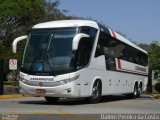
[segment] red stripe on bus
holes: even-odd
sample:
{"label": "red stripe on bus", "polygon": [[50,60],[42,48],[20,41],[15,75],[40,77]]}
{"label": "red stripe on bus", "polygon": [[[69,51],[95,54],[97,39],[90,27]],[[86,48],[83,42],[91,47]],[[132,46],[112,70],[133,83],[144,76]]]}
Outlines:
{"label": "red stripe on bus", "polygon": [[126,71],[131,73],[135,73],[139,74],[146,75],[145,73],[135,71],[126,69],[122,69],[120,70]]}
{"label": "red stripe on bus", "polygon": [[112,31],[112,34],[115,39],[116,37],[116,35],[114,31]]}
{"label": "red stripe on bus", "polygon": [[127,72],[140,74],[147,75],[144,73],[132,70],[126,69],[124,69],[122,68],[120,59],[119,58],[117,59],[118,65],[118,69],[121,71],[126,71]]}
{"label": "red stripe on bus", "polygon": [[120,59],[118,57],[117,61],[118,59],[118,68],[121,69],[122,69]]}

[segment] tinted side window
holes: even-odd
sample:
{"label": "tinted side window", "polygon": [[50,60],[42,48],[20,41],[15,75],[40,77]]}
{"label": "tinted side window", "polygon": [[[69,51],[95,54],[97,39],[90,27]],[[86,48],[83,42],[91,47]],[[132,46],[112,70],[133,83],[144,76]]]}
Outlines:
{"label": "tinted side window", "polygon": [[89,62],[91,54],[93,43],[91,39],[87,38],[82,38],[84,39],[80,39],[82,40],[80,41],[78,49],[76,53],[76,62],[77,60],[76,65],[78,70],[79,69],[87,65]]}
{"label": "tinted side window", "polygon": [[116,68],[115,58],[119,58],[123,60],[137,64],[144,66],[147,66],[148,62],[148,58],[147,54],[144,53],[127,44],[120,41],[112,37],[105,32],[101,31],[99,37],[97,45],[97,48],[95,53],[95,57],[102,56],[100,55],[105,55],[106,65],[106,69],[115,70]]}
{"label": "tinted side window", "polygon": [[106,67],[106,69],[115,70],[116,68],[115,57],[118,57],[118,50],[117,52],[118,41],[114,40],[111,36],[106,33],[101,31],[99,37],[98,43],[97,44],[97,48],[95,53],[95,57],[98,57],[102,55],[105,55]]}
{"label": "tinted side window", "polygon": [[108,42],[107,39],[107,37],[105,33],[104,32],[100,32],[99,38],[98,41],[96,50],[95,55],[95,57],[102,56],[100,55],[104,55],[104,47],[109,44],[106,42]]}
{"label": "tinted side window", "polygon": [[118,47],[118,51],[120,51],[120,55],[119,55],[121,59],[126,61],[130,62],[144,66],[147,66],[148,64],[148,58],[147,54],[144,53],[138,50],[133,47],[121,42],[120,40],[119,42],[119,46],[120,46],[124,46],[122,50],[120,47]]}

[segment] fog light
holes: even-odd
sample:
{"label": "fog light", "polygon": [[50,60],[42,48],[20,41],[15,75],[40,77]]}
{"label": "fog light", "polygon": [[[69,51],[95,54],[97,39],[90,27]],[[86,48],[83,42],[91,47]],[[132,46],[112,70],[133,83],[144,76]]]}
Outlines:
{"label": "fog light", "polygon": [[70,93],[71,91],[71,89],[69,89],[68,88],[67,93]]}

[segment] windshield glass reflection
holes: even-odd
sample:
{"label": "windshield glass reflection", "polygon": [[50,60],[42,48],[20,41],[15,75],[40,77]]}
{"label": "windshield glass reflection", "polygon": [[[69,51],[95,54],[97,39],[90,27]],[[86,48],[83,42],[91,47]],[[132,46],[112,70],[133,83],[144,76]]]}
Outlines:
{"label": "windshield glass reflection", "polygon": [[23,59],[22,68],[22,70],[26,71],[35,72],[49,72],[51,73],[56,72],[54,73],[59,72],[73,70],[71,59],[72,60],[73,53],[72,50],[72,40],[76,33],[76,28],[64,28],[62,29],[50,29],[34,30],[32,31],[29,39],[27,43]]}

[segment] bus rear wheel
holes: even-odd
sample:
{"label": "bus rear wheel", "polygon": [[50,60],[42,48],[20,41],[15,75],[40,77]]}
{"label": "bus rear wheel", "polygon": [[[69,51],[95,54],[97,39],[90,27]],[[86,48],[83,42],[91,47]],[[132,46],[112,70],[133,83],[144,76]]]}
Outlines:
{"label": "bus rear wheel", "polygon": [[90,103],[98,103],[101,97],[102,89],[101,81],[100,80],[96,80],[98,81],[95,81],[94,85],[93,85],[91,97],[87,98],[86,100]]}
{"label": "bus rear wheel", "polygon": [[138,95],[138,86],[135,84],[133,92],[134,93],[126,94],[128,98],[136,98]]}
{"label": "bus rear wheel", "polygon": [[55,103],[60,99],[57,97],[45,97],[46,101],[49,103]]}
{"label": "bus rear wheel", "polygon": [[137,97],[140,97],[142,93],[142,86],[141,84],[138,88],[138,92]]}

